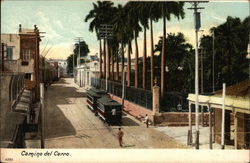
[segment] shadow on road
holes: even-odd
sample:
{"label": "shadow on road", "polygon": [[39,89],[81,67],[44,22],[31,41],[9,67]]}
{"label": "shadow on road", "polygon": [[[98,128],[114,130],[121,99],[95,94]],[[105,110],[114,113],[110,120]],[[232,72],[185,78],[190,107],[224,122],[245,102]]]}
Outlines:
{"label": "shadow on road", "polygon": [[71,84],[67,82],[65,82],[67,81],[63,78],[61,78],[61,79],[55,82],[54,84]]}
{"label": "shadow on road", "polygon": [[122,126],[139,126],[139,124],[133,120],[128,117],[123,117],[122,120]]}
{"label": "shadow on road", "polygon": [[[58,106],[62,106],[66,104],[67,109],[70,109],[70,105],[75,103],[74,102],[75,98],[82,98],[87,96],[84,92],[77,92],[77,90],[74,86],[70,87],[69,83],[64,79],[60,79],[60,80],[56,82],[49,87],[45,93],[45,138],[54,138],[58,137],[74,135],[76,134],[76,130],[75,130],[73,125],[72,124],[64,114],[60,107]],[[67,106],[68,103],[69,106]],[[61,84],[63,85],[58,85]]]}

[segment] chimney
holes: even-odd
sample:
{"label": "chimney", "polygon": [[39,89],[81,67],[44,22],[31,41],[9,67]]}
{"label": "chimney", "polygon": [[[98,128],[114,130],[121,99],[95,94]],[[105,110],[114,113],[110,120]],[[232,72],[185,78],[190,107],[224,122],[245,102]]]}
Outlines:
{"label": "chimney", "polygon": [[37,25],[34,25],[34,32],[38,31],[37,30]]}
{"label": "chimney", "polygon": [[22,32],[22,27],[20,23],[19,26],[19,33]]}

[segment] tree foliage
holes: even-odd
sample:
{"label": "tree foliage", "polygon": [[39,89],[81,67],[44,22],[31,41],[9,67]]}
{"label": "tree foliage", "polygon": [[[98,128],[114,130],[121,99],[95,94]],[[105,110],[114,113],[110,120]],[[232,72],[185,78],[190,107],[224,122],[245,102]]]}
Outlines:
{"label": "tree foliage", "polygon": [[201,42],[200,46],[206,50],[204,61],[204,87],[206,92],[211,92],[212,90],[213,72],[212,74],[213,64],[213,38],[212,34],[214,31],[214,48],[215,82],[216,90],[221,89],[222,83],[226,83],[228,85],[236,84],[237,83],[248,78],[248,60],[246,59],[247,51],[247,47],[249,40],[250,21],[250,17],[248,17],[242,21],[238,18],[228,17],[226,22],[216,27],[210,29],[212,35],[206,35],[201,38]]}
{"label": "tree foliage", "polygon": [[[77,57],[79,53],[79,43],[76,43],[74,46],[74,48],[73,53],[75,54],[70,54],[72,55],[68,56],[67,61],[67,65],[68,73],[73,73],[73,55],[74,57],[74,68],[77,64]],[[80,57],[86,57],[90,51],[89,50],[87,43],[85,41],[81,41],[80,44]],[[81,63],[85,61],[82,58],[80,61]]]}

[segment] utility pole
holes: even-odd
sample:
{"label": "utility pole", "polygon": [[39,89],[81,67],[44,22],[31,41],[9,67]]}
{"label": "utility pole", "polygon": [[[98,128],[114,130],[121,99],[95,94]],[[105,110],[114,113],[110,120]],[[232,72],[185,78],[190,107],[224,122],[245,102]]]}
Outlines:
{"label": "utility pole", "polygon": [[44,148],[45,146],[44,135],[45,119],[45,115],[44,111],[45,113],[44,106],[44,83],[40,83],[40,104],[41,108],[39,109],[41,109],[40,114],[41,112],[41,148]]}
{"label": "utility pole", "polygon": [[73,67],[72,65],[73,71],[73,77],[75,80],[75,71],[74,73],[75,68],[75,64],[74,61],[75,63],[74,59],[75,61],[74,56],[75,56],[73,52],[72,57],[73,55]]}
{"label": "utility pole", "polygon": [[214,29],[213,32],[213,94],[215,92],[215,88],[214,85],[215,87],[214,82],[214,56],[215,58],[214,53],[214,46],[215,38]]}
{"label": "utility pole", "polygon": [[[103,38],[104,40],[104,42],[106,42],[108,46],[108,42],[107,40],[109,39],[113,39],[112,38],[113,25],[102,24],[99,31],[98,36],[99,34],[100,39]],[[108,91],[108,85],[109,71],[106,70],[105,79],[106,77],[106,91]],[[110,56],[108,54],[107,57],[106,62],[105,64],[105,59],[104,61],[104,65],[106,64],[107,65],[106,67],[109,69],[110,66],[108,65],[110,64],[109,59],[109,57]],[[106,48],[106,44],[104,44],[104,51]],[[108,53],[109,54],[109,46],[108,48],[107,46],[107,49]],[[105,65],[104,68],[104,72],[106,68],[105,67]],[[103,57],[105,58],[105,56]]]}
{"label": "utility pole", "polygon": [[198,73],[199,64],[198,55],[198,32],[201,25],[200,20],[200,12],[198,12],[198,9],[205,9],[202,7],[198,7],[198,4],[201,2],[205,2],[203,1],[193,1],[195,2],[190,2],[192,3],[192,7],[187,9],[191,9],[194,10],[195,24],[195,40],[196,38],[195,47],[195,98],[195,113],[196,131],[196,135],[195,148],[198,149],[199,149],[199,103],[198,98],[199,90]]}
{"label": "utility pole", "polygon": [[226,89],[226,85],[227,84],[223,83],[223,87],[222,98],[222,121],[221,126],[222,124],[221,129],[221,149],[224,149],[225,147],[225,103]]}
{"label": "utility pole", "polygon": [[76,37],[75,40],[75,42],[77,42],[79,46],[78,49],[79,47],[78,51],[77,62],[77,68],[80,63],[80,42],[84,40],[81,40],[84,38],[82,37]]}
{"label": "utility pole", "polygon": [[[81,42],[83,37],[76,37],[75,40],[76,43],[77,41],[78,45],[78,49],[79,47],[78,52],[76,67],[78,68],[79,65],[80,67],[80,42]],[[77,76],[76,76],[78,80],[78,75],[79,76],[81,75],[77,72],[79,71],[75,72],[77,73]],[[79,82],[81,82],[81,79],[80,77],[79,79],[80,81]],[[78,81],[79,80],[76,81],[77,83]]]}

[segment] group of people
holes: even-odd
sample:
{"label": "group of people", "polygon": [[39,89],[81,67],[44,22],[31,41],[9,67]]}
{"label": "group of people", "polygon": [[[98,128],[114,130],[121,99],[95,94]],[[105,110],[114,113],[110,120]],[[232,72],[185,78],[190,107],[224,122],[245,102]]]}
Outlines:
{"label": "group of people", "polygon": [[[117,135],[119,143],[119,146],[122,147],[123,141],[124,132],[120,129],[122,128],[118,128],[118,132]],[[149,118],[147,114],[146,114],[145,118],[145,122],[148,129],[149,123]]]}

